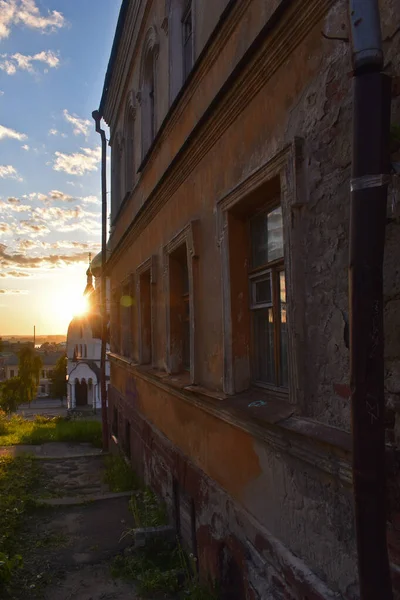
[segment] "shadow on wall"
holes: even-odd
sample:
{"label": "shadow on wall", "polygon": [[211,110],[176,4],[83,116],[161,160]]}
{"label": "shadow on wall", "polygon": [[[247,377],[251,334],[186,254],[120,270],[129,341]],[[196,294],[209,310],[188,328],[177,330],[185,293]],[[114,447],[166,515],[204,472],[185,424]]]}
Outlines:
{"label": "shadow on wall", "polygon": [[242,573],[242,569],[235,559],[229,548],[223,544],[220,548],[218,554],[218,568],[220,579],[220,596],[221,600],[241,600],[246,597],[244,583],[241,575]]}

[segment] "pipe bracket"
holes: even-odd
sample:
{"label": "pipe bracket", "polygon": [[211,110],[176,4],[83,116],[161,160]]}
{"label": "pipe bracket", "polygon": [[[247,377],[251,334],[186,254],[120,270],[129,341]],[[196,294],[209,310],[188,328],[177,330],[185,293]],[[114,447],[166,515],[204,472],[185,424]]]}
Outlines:
{"label": "pipe bracket", "polygon": [[367,189],[373,188],[380,187],[387,185],[391,182],[391,176],[387,174],[377,174],[373,175],[366,175],[359,177],[350,179],[350,188],[351,192]]}

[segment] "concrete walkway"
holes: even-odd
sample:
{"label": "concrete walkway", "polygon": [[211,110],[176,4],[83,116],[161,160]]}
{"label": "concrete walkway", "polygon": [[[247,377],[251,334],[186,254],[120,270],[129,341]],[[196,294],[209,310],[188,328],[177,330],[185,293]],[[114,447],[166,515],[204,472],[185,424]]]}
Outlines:
{"label": "concrete walkway", "polygon": [[28,445],[0,446],[0,455],[8,454],[14,457],[28,454],[35,456],[37,458],[55,459],[74,458],[88,456],[98,456],[103,454],[102,450],[94,447],[89,443],[73,443],[50,442],[39,445]]}
{"label": "concrete walkway", "polygon": [[104,482],[104,454],[88,444],[64,444],[53,443],[40,446],[10,447],[5,449],[15,456],[27,449],[40,459],[39,465],[41,473],[37,491],[37,499],[43,506],[29,516],[25,525],[27,547],[24,553],[24,568],[21,574],[21,586],[13,600],[35,600],[41,598],[49,600],[133,600],[137,597],[133,584],[113,579],[110,574],[110,566],[113,558],[133,543],[126,531],[133,527],[133,518],[129,508],[130,493],[112,493]]}

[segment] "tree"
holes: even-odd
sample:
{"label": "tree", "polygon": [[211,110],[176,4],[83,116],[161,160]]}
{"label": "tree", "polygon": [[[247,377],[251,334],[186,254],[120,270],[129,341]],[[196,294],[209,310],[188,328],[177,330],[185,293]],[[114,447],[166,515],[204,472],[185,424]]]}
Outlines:
{"label": "tree", "polygon": [[67,394],[67,382],[66,378],[67,374],[67,358],[66,353],[59,358],[51,375],[51,396],[55,398],[59,398],[61,401]]}
{"label": "tree", "polygon": [[5,411],[8,415],[9,414],[16,411],[18,407],[21,402],[21,383],[19,377],[15,377],[8,380],[1,384],[0,391],[0,409]]}
{"label": "tree", "polygon": [[37,394],[37,387],[39,383],[41,367],[42,367],[42,362],[41,358],[32,347],[23,347],[19,353],[19,373],[21,397],[21,402],[26,402],[30,404]]}

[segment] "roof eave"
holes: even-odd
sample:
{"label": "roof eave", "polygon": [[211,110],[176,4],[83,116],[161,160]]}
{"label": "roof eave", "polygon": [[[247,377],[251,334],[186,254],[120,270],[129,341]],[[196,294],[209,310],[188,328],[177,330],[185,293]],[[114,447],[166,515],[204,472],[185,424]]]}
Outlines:
{"label": "roof eave", "polygon": [[130,0],[122,0],[122,2],[119,15],[111,52],[108,64],[99,107],[99,112],[101,118],[104,114],[105,105],[107,101],[108,90],[109,90],[112,74],[122,36],[124,24]]}

